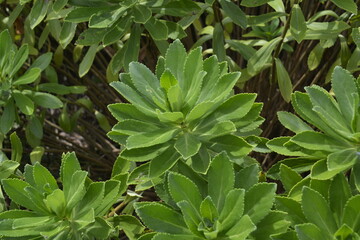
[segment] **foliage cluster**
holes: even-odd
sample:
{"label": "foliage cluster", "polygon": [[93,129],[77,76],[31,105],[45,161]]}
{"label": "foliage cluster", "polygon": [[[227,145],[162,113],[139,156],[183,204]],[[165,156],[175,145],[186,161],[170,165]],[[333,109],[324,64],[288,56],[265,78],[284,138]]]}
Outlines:
{"label": "foliage cluster", "polygon": [[[82,239],[197,240],[206,239],[239,240],[252,239],[257,240],[360,239],[360,78],[355,78],[360,69],[360,19],[357,0],[243,0],[239,1],[223,0],[192,1],[188,0],[48,0],[0,0],[0,197],[0,239]],[[280,130],[274,118],[275,114],[284,127]],[[61,164],[55,160],[62,151]]]}

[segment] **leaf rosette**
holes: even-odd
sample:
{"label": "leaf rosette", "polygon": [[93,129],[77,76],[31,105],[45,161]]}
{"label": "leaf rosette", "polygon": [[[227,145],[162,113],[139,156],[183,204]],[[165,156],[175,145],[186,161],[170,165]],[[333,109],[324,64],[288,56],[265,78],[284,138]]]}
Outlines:
{"label": "leaf rosette", "polygon": [[104,218],[113,204],[117,202],[122,193],[126,190],[126,181],[120,181],[116,179],[121,177],[116,176],[109,180],[104,182],[92,182],[87,176],[87,172],[82,170],[78,161],[74,153],[68,153],[63,155],[60,171],[60,178],[62,185],[62,189],[59,188],[57,181],[51,173],[44,167],[38,163],[31,165],[26,165],[24,175],[25,181],[13,178],[2,179],[2,186],[5,192],[12,202],[11,209],[0,213],[0,239],[109,239],[109,237],[116,229],[118,222],[124,218],[131,220],[135,219],[131,216],[124,215],[108,218]]}
{"label": "leaf rosette", "polygon": [[[224,152],[214,157],[207,174],[207,184],[179,173],[170,172],[162,186],[165,193],[161,194],[165,204],[153,202],[141,202],[135,203],[135,211],[147,227],[155,232],[154,240],[173,239],[191,239],[195,240],[208,239],[220,239],[224,240],[237,239],[270,239],[271,235],[284,233],[291,223],[283,218],[287,217],[285,212],[271,210],[275,197],[276,185],[272,183],[259,183],[255,181],[249,181],[256,173],[247,178],[242,178],[248,172],[259,170],[256,164],[244,169],[235,176],[232,163]],[[241,177],[244,181],[238,181]]]}
{"label": "leaf rosette", "polygon": [[179,39],[169,46],[165,58],[160,57],[154,74],[144,65],[133,61],[129,67],[129,73],[120,74],[120,81],[110,83],[127,100],[132,104],[120,103],[109,105],[109,109],[115,118],[119,121],[107,135],[112,139],[126,147],[121,153],[122,157],[131,161],[145,161],[152,160],[150,164],[150,176],[157,177],[175,164],[179,158],[189,161],[193,169],[199,172],[205,173],[210,163],[210,156],[225,150],[231,158],[240,160],[252,150],[256,141],[261,142],[261,138],[253,137],[250,145],[243,137],[260,133],[258,126],[262,123],[263,119],[259,114],[262,108],[262,103],[255,103],[256,94],[233,94],[233,88],[240,76],[239,72],[228,73],[227,62],[219,63],[215,55],[203,60],[201,48],[197,48],[187,54]]}
{"label": "leaf rosette", "polygon": [[[294,137],[284,137],[276,138],[268,142],[267,146],[274,151],[284,155],[297,157],[299,158],[284,160],[272,167],[269,173],[275,176],[281,163],[288,165],[288,166],[301,172],[311,170],[311,177],[318,179],[329,179],[341,172],[351,169],[356,183],[360,190],[360,157],[359,153],[360,135],[360,116],[359,111],[360,93],[359,82],[346,70],[340,67],[336,67],[332,75],[332,84],[333,94],[320,87],[315,85],[305,88],[307,93],[295,92],[292,96],[292,104],[296,112],[302,119],[293,114],[286,112],[278,112],[279,121],[288,129],[296,133]],[[316,132],[311,125],[318,130]],[[302,120],[303,118],[307,123]]]}

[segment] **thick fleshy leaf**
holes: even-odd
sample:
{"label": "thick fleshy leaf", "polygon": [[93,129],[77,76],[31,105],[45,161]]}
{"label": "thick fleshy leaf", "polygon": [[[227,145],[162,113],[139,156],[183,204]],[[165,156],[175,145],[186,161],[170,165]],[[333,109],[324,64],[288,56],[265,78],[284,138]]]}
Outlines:
{"label": "thick fleshy leaf", "polygon": [[[153,158],[151,162],[150,161],[149,172],[149,177],[153,178],[158,177],[162,175],[168,170],[172,167],[173,167],[180,157],[180,154],[171,147],[169,147],[163,152],[157,156]],[[141,149],[136,149],[136,151],[141,151]]]}
{"label": "thick fleshy leaf", "polygon": [[[221,224],[221,225],[224,229],[228,229],[230,228],[238,222],[241,218],[243,214],[244,208],[244,201],[245,193],[244,189],[232,189],[227,195],[225,201],[223,210],[220,213],[219,220]],[[236,209],[236,211],[233,210]]]}
{"label": "thick fleshy leaf", "polygon": [[355,79],[349,72],[344,69],[340,67],[335,67],[334,71],[332,75],[332,86],[341,111],[343,115],[347,121],[349,125],[351,125],[356,113],[356,108],[355,104],[359,101],[359,94],[358,89],[356,85]]}
{"label": "thick fleshy leaf", "polygon": [[293,142],[302,147],[312,150],[317,150],[331,152],[335,152],[333,151],[344,149],[348,145],[346,142],[340,141],[329,136],[319,132],[310,131],[306,131],[298,134],[292,138],[291,137],[291,142]]}
{"label": "thick fleshy leaf", "polygon": [[288,112],[282,111],[278,111],[277,114],[279,120],[283,126],[296,133],[299,133],[305,131],[312,131],[313,129],[300,119],[300,118],[293,114]]}
{"label": "thick fleshy leaf", "polygon": [[177,135],[180,131],[179,129],[175,129],[171,127],[171,128],[156,130],[151,132],[141,133],[134,135],[131,136],[127,139],[126,144],[127,149],[139,148],[148,147],[167,142]]}
{"label": "thick fleshy leaf", "polygon": [[299,202],[287,197],[285,197],[277,196],[275,200],[276,209],[283,211],[288,213],[288,216],[291,221],[294,225],[297,224],[305,223],[307,221],[302,211],[301,205]]}
{"label": "thick fleshy leaf", "polygon": [[200,141],[197,137],[190,133],[184,133],[183,135],[179,136],[175,143],[174,147],[182,156],[185,160],[189,158],[198,153],[199,150],[201,146],[201,142]]}
{"label": "thick fleshy leaf", "polygon": [[360,229],[360,195],[356,195],[348,200],[345,206],[344,211],[342,222],[346,224],[352,228],[355,232],[358,232]]}
{"label": "thick fleshy leaf", "polygon": [[191,180],[186,177],[182,175],[171,172],[168,177],[168,185],[170,193],[175,202],[179,202],[184,200],[186,201],[192,206],[193,210],[199,213],[200,207],[202,200],[202,198],[199,190],[197,186]]}
{"label": "thick fleshy leaf", "polygon": [[321,194],[312,189],[308,187],[303,187],[302,203],[302,207],[304,214],[309,221],[314,224],[322,231],[330,235],[334,234],[337,229],[337,226],[331,210],[327,202]]}
{"label": "thick fleshy leaf", "polygon": [[340,171],[348,168],[354,165],[360,159],[358,153],[356,149],[350,148],[351,149],[347,149],[333,153],[328,156],[327,161],[328,168],[330,171],[339,169]]}
{"label": "thick fleshy leaf", "polygon": [[227,155],[223,152],[216,156],[211,162],[210,167],[208,171],[208,192],[215,204],[219,212],[221,212],[223,208],[225,201],[227,195],[233,188],[235,181],[234,169]]}
{"label": "thick fleshy leaf", "polygon": [[320,239],[324,239],[324,233],[315,225],[311,223],[305,223],[307,224],[296,225],[295,230],[296,228],[297,235],[299,239],[300,240],[307,240]]}
{"label": "thick fleshy leaf", "polygon": [[245,205],[244,214],[249,215],[252,221],[256,224],[259,222],[269,213],[272,206],[275,198],[276,184],[270,183],[258,183],[251,188],[246,192],[245,199]]}
{"label": "thick fleshy leaf", "polygon": [[329,193],[329,201],[331,210],[334,212],[335,219],[338,225],[340,225],[340,221],[342,221],[342,218],[344,210],[345,205],[348,200],[351,196],[351,190],[349,185],[344,175],[344,174],[341,173],[334,177],[334,178],[331,183]]}
{"label": "thick fleshy leaf", "polygon": [[135,204],[135,209],[138,215],[145,224],[147,226],[151,229],[157,231],[162,232],[165,228],[167,233],[176,234],[185,234],[190,233],[183,219],[181,214],[159,203],[153,202],[140,202]]}

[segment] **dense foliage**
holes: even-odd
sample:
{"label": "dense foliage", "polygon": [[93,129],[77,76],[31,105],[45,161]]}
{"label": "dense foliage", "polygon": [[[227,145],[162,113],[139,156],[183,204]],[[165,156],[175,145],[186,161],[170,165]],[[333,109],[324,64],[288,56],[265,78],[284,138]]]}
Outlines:
{"label": "dense foliage", "polygon": [[0,0],[0,239],[84,239],[195,240],[208,239],[231,240],[307,240],[311,239],[342,240],[360,239],[360,77],[360,18],[357,0],[211,0],[200,1],[180,0]]}

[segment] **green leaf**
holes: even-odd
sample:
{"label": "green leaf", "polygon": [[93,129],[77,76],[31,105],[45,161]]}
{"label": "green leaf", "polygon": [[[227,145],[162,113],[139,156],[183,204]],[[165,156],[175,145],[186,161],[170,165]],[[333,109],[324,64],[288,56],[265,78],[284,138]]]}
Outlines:
{"label": "green leaf", "polygon": [[31,29],[33,29],[39,24],[42,22],[46,15],[48,8],[50,2],[38,0],[39,1],[34,1],[34,4],[29,14],[30,24]]}
{"label": "green leaf", "polygon": [[[8,160],[4,160],[0,162],[0,180],[8,178],[11,174],[15,173],[14,172],[20,165],[19,163],[14,161]],[[1,198],[0,200],[1,202]],[[1,206],[0,208],[1,210]]]}
{"label": "green leaf", "polygon": [[99,206],[104,197],[105,189],[105,183],[103,182],[95,182],[90,184],[84,196],[81,201],[77,204],[76,209],[76,215],[78,216],[82,216],[82,215],[87,213],[91,208],[95,208]]}
{"label": "green leaf", "polygon": [[289,227],[290,223],[287,219],[286,221],[287,214],[283,212],[277,211],[271,211],[266,217],[257,224],[257,228],[251,235],[256,239],[266,239],[270,238],[271,235],[286,232],[287,228]]}
{"label": "green leaf", "polygon": [[105,182],[105,190],[104,197],[101,203],[95,209],[95,215],[99,216],[103,216],[109,212],[109,210],[114,203],[118,200],[122,193],[121,185],[120,181],[114,179],[110,179]]}
{"label": "green leaf", "polygon": [[12,39],[8,30],[5,30],[0,33],[0,42],[2,43],[0,49],[0,68],[2,69],[5,64],[8,60],[7,55],[8,57],[9,51],[10,53],[9,49],[11,49],[12,45]]}
{"label": "green leaf", "polygon": [[137,91],[136,91],[132,88],[122,82],[116,81],[109,84],[130,102],[135,105],[135,107],[139,109],[144,113],[147,115],[156,117],[156,114],[153,109],[153,104],[149,103],[148,101],[139,95]]}
{"label": "green leaf", "polygon": [[71,180],[73,175],[76,171],[81,170],[80,164],[79,163],[74,152],[69,153],[63,154],[62,159],[62,161],[60,171],[60,178],[63,185],[63,188],[65,192],[65,189],[69,190],[72,184]]}
{"label": "green leaf", "polygon": [[291,99],[292,87],[293,89],[291,80],[287,71],[280,60],[277,58],[275,59],[276,67],[276,71],[279,88],[280,92],[282,96],[286,102],[290,102]]}
{"label": "green leaf", "polygon": [[157,116],[160,121],[166,123],[179,123],[183,122],[184,118],[184,114],[181,112],[161,112],[160,110],[156,109]]}
{"label": "green leaf", "polygon": [[132,62],[129,66],[129,70],[131,78],[137,90],[146,98],[151,102],[152,101],[161,108],[165,110],[167,109],[165,101],[166,98],[164,92],[160,88],[159,80],[157,78],[145,65],[136,62]]}
{"label": "green leaf", "polygon": [[213,35],[213,51],[219,60],[220,61],[225,61],[226,53],[225,47],[224,46],[225,42],[224,37],[224,31],[220,23],[216,23],[214,28]]}
{"label": "green leaf", "polygon": [[287,166],[283,164],[281,164],[280,167],[280,178],[283,185],[287,192],[289,192],[292,188],[297,183],[302,180],[301,176],[298,173]]}
{"label": "green leaf", "polygon": [[290,27],[290,31],[292,35],[299,44],[305,37],[307,28],[306,21],[300,6],[298,5],[300,4],[294,4],[292,8],[291,14]]}
{"label": "green leaf", "polygon": [[293,199],[286,197],[277,196],[275,200],[276,209],[287,212],[289,218],[294,225],[303,223],[307,221],[302,211],[301,204],[297,201]]}
{"label": "green leaf", "polygon": [[335,221],[331,210],[327,202],[321,194],[315,191],[308,187],[303,187],[302,203],[302,207],[304,214],[309,221],[319,227],[320,230],[331,235],[334,234],[337,229],[337,226]]}
{"label": "green leaf", "polygon": [[[225,200],[224,207],[220,213],[219,220],[223,229],[228,229],[235,225],[241,218],[243,214],[244,208],[244,204],[245,190],[243,189],[232,189],[227,195]],[[236,209],[236,211],[233,210]]]}
{"label": "green leaf", "polygon": [[53,5],[52,7],[55,12],[58,12],[65,7],[68,2],[68,0],[55,0]]}
{"label": "green leaf", "polygon": [[211,197],[215,204],[219,212],[221,212],[224,206],[226,196],[234,186],[235,178],[233,166],[225,152],[222,152],[215,157],[212,161],[209,168],[208,173],[208,193]]}
{"label": "green leaf", "polygon": [[91,45],[89,49],[85,55],[79,66],[79,72],[78,72],[80,77],[82,77],[87,74],[87,73],[90,69],[91,65],[92,67],[93,61],[94,61],[98,46],[97,44],[93,44],[95,45]]}
{"label": "green leaf", "polygon": [[[149,177],[153,178],[158,177],[160,176],[174,165],[180,157],[180,154],[171,147],[168,147],[165,151],[152,159],[150,163],[149,172]],[[137,150],[138,151],[142,149]]]}
{"label": "green leaf", "polygon": [[[114,24],[113,25],[110,30],[108,30],[103,39],[103,45],[106,46],[116,42],[120,39],[126,34],[130,27],[131,23],[131,16],[125,16],[127,17],[123,17]],[[116,69],[120,70],[122,67],[123,62],[119,65],[115,66],[116,62],[116,60],[120,60],[123,61],[124,56],[124,52],[127,48],[128,47],[124,46],[123,47],[119,49],[116,55],[117,55],[117,59],[111,59],[112,65],[111,63],[111,67],[113,71],[114,74],[114,69]]]}
{"label": "green leaf", "polygon": [[29,48],[28,44],[23,44],[20,48],[16,53],[13,60],[13,65],[9,75],[10,77],[14,76],[14,75],[23,65],[28,58],[29,52]]}
{"label": "green leaf", "polygon": [[184,79],[184,66],[186,61],[186,57],[187,57],[186,51],[180,40],[176,40],[171,44],[170,44],[165,57],[165,68],[168,68],[179,83],[179,84],[181,86],[181,90],[185,80]]}
{"label": "green leaf", "polygon": [[242,138],[237,136],[231,135],[227,135],[223,136],[217,137],[211,140],[211,141],[215,143],[211,148],[217,152],[226,151],[227,154],[231,157],[241,157],[246,155],[251,151],[253,147],[249,144]]}
{"label": "green leaf", "polygon": [[331,2],[332,2],[339,7],[345,10],[354,14],[357,14],[358,10],[356,3],[352,0],[331,0]]}
{"label": "green leaf", "polygon": [[6,193],[12,201],[31,210],[37,210],[37,208],[35,204],[31,201],[29,201],[29,197],[26,191],[25,192],[25,188],[30,186],[29,184],[23,181],[16,179],[3,179],[2,181],[2,185]]}
{"label": "green leaf", "polygon": [[0,131],[5,135],[11,130],[13,125],[15,121],[15,107],[13,99],[10,99],[6,104],[0,118]]}
{"label": "green leaf", "polygon": [[31,164],[34,164],[38,162],[41,163],[41,161],[45,151],[45,148],[41,146],[38,146],[34,147],[30,154],[30,160]]}
{"label": "green leaf", "polygon": [[319,65],[322,59],[324,51],[325,50],[319,42],[311,51],[308,58],[307,62],[309,70],[311,71],[317,68]]}
{"label": "green leaf", "polygon": [[47,93],[37,92],[36,91],[32,97],[33,100],[36,104],[45,108],[55,109],[63,107],[63,104],[61,100],[55,96]]}
{"label": "green leaf", "polygon": [[358,48],[360,48],[360,27],[356,28],[353,28],[352,31],[352,37],[354,41]]}
{"label": "green leaf", "polygon": [[272,206],[275,198],[276,184],[270,183],[258,183],[251,188],[246,192],[245,199],[245,203],[244,214],[249,215],[252,221],[256,224],[259,222],[269,213]]}
{"label": "green leaf", "polygon": [[298,133],[300,133],[304,131],[312,131],[313,129],[309,126],[297,116],[291,113],[283,111],[278,111],[277,114],[278,118],[282,125],[293,132]]}
{"label": "green leaf", "polygon": [[328,168],[331,172],[333,170],[337,170],[341,171],[346,169],[354,165],[359,159],[358,153],[356,149],[350,148],[352,149],[347,149],[333,153],[328,156],[327,161]]}
{"label": "green leaf", "polygon": [[62,216],[64,212],[65,208],[65,197],[63,191],[59,190],[61,189],[57,189],[52,192],[52,193],[48,195],[44,201],[48,208],[58,216]]}
{"label": "green leaf", "polygon": [[248,62],[247,67],[249,74],[254,75],[255,75],[260,72],[269,60],[272,53],[275,48],[281,40],[281,39],[282,38],[278,37],[265,44],[250,58]]}
{"label": "green leaf", "polygon": [[19,85],[28,84],[32,83],[37,80],[41,73],[41,69],[37,68],[31,68],[23,75],[19,78],[13,82],[13,85]]}
{"label": "green leaf", "polygon": [[348,226],[349,225],[343,224],[334,235],[334,237],[339,238],[339,237],[343,239],[349,238],[350,237],[355,235],[353,235],[354,233],[353,229],[352,229]]}
{"label": "green leaf", "polygon": [[332,76],[332,86],[338,103],[341,111],[348,123],[350,126],[355,119],[356,109],[355,103],[359,101],[359,93],[355,82],[355,78],[346,70],[340,67],[335,67]]}
{"label": "green leaf", "polygon": [[344,143],[337,140],[324,134],[319,132],[310,131],[306,131],[298,134],[291,138],[291,141],[300,146],[311,150],[317,150],[331,152],[345,148]]}
{"label": "green leaf", "polygon": [[171,172],[168,177],[168,185],[170,193],[172,197],[175,202],[179,202],[184,200],[188,202],[190,204],[194,211],[198,213],[202,200],[202,198],[199,190],[195,183],[190,180],[190,179],[182,175],[175,173]]}
{"label": "green leaf", "polygon": [[242,188],[246,190],[248,190],[249,189],[259,181],[259,176],[260,172],[259,167],[257,164],[253,164],[253,165],[247,167],[243,169],[236,173],[235,180],[235,187],[238,188]]}
{"label": "green leaf", "polygon": [[[94,45],[98,46],[99,44],[103,39],[108,30],[107,28],[88,28],[80,34],[76,42],[76,45],[90,46],[90,47]],[[79,53],[78,53],[79,55],[81,54]],[[79,60],[78,58],[77,62]],[[81,56],[76,56],[79,57]]]}
{"label": "green leaf", "polygon": [[[296,225],[295,227],[299,240],[309,240],[320,239],[324,239],[324,233],[315,225],[311,223],[304,223],[306,224]],[[328,239],[327,237],[326,239]]]}
{"label": "green leaf", "polygon": [[38,189],[41,191],[45,191],[43,190],[49,187],[51,191],[58,189],[58,187],[57,183],[55,179],[49,171],[44,167],[38,163],[36,163],[33,169],[34,181],[37,186],[37,190]]}
{"label": "green leaf", "polygon": [[[232,1],[228,0],[221,0],[219,1],[220,3],[222,8],[226,14],[227,15],[229,16],[234,23],[244,29],[246,28],[247,24],[247,19],[245,13],[235,4]],[[244,1],[243,0],[241,4],[243,4]]]}
{"label": "green leaf", "polygon": [[183,201],[177,202],[177,206],[179,207],[181,211],[185,222],[188,227],[189,230],[196,235],[198,235],[202,236],[202,234],[199,234],[200,227],[199,224],[201,224],[202,220],[199,212],[198,211],[198,210],[195,211],[192,205],[188,201],[184,200]]}
{"label": "green leaf", "polygon": [[60,43],[63,49],[65,49],[70,42],[71,42],[74,37],[76,30],[77,24],[75,23],[68,22],[64,22],[60,33],[59,40]]}
{"label": "green leaf", "polygon": [[197,137],[190,133],[185,133],[179,137],[176,141],[174,146],[176,150],[180,153],[185,160],[189,158],[198,153],[201,146],[201,142],[200,141]]}
{"label": "green leaf", "polygon": [[273,0],[242,0],[240,4],[243,6],[248,7],[255,7],[263,5],[268,2],[272,1]]}
{"label": "green leaf", "polygon": [[167,21],[165,21],[165,23],[168,29],[168,37],[175,40],[176,39],[181,39],[187,36],[186,32],[184,30],[181,25],[175,22]]}
{"label": "green leaf", "polygon": [[312,103],[308,94],[298,92],[294,92],[292,95],[292,104],[295,110],[304,120],[320,129],[322,131],[333,136],[335,135],[338,136],[338,134],[326,123],[325,123],[313,109],[313,107]]}
{"label": "green leaf", "polygon": [[356,195],[356,196],[351,197],[346,203],[342,220],[343,223],[346,224],[352,228],[355,232],[358,232],[360,229],[360,207],[359,209],[360,203],[360,195]]}
{"label": "green leaf", "polygon": [[139,4],[135,4],[133,8],[133,10],[134,22],[139,23],[145,24],[150,18],[152,14],[151,10],[146,6]]}
{"label": "green leaf", "polygon": [[160,13],[172,16],[183,17],[187,15],[196,14],[200,9],[200,8],[197,3],[190,0],[175,0],[171,1],[166,3],[166,4],[154,7],[152,7],[153,12],[156,13]]}
{"label": "green leaf", "polygon": [[14,93],[12,94],[15,100],[17,107],[19,107],[20,111],[25,114],[28,115],[32,115],[34,111],[34,104],[32,100],[23,94],[17,91],[16,92],[12,92]]}
{"label": "green leaf", "polygon": [[14,132],[10,135],[11,147],[11,160],[12,160],[19,163],[21,162],[23,151],[23,147],[20,139],[17,135],[16,132]]}
{"label": "green leaf", "polygon": [[51,53],[53,52],[48,52],[44,54],[43,54],[34,61],[33,63],[30,67],[30,69],[34,68],[38,68],[42,70],[40,71],[44,71],[49,65],[52,59],[53,54]]}
{"label": "green leaf", "polygon": [[74,173],[71,178],[71,184],[69,188],[64,187],[64,191],[66,202],[67,202],[66,207],[68,211],[71,211],[74,206],[83,198],[86,192],[85,187],[85,181],[87,176],[87,172],[79,170]]}
{"label": "green leaf", "polygon": [[204,218],[209,220],[212,222],[214,222],[216,218],[217,219],[219,215],[215,205],[214,204],[210,196],[207,196],[202,202],[200,206],[200,213],[203,219]]}
{"label": "green leaf", "polygon": [[228,236],[230,240],[231,239],[243,240],[247,239],[247,238],[251,232],[252,232],[256,229],[256,225],[252,222],[251,218],[247,215],[244,215],[233,227],[226,232],[226,236]]}
{"label": "green leaf", "polygon": [[32,116],[29,122],[28,121],[27,129],[31,134],[33,136],[38,139],[41,139],[43,136],[43,124],[36,116]]}
{"label": "green leaf", "polygon": [[92,28],[98,28],[105,29],[111,26],[126,12],[127,8],[128,7],[119,7],[121,6],[115,7],[110,10],[112,11],[100,11],[91,16],[89,22],[89,26]]}
{"label": "green leaf", "polygon": [[330,209],[331,207],[332,212],[334,212],[335,220],[339,226],[342,219],[343,214],[345,205],[348,200],[351,196],[351,190],[349,185],[344,175],[345,174],[339,173],[341,174],[336,175],[332,181],[330,186],[329,195]]}
{"label": "green leaf", "polygon": [[327,163],[325,159],[323,159],[318,161],[312,166],[311,171],[311,178],[321,180],[325,180],[333,178],[336,175],[343,170],[336,169],[331,171],[329,170],[328,169]]}
{"label": "green leaf", "polygon": [[136,212],[140,218],[145,224],[147,226],[151,229],[155,231],[164,231],[166,228],[166,232],[172,234],[188,234],[190,233],[183,219],[181,214],[159,203],[155,202],[140,202],[134,204]]}
{"label": "green leaf", "polygon": [[193,49],[188,55],[185,62],[184,81],[182,85],[181,85],[183,93],[187,93],[187,97],[186,97],[188,105],[193,106],[195,103],[199,94],[201,90],[201,85],[202,79],[198,76],[201,76],[201,71],[203,70],[202,51],[201,47],[200,47]]}
{"label": "green leaf", "polygon": [[211,159],[210,155],[206,146],[204,145],[203,144],[196,155],[192,156],[191,161],[191,167],[197,172],[202,173],[206,173],[209,167],[209,166]]}
{"label": "green leaf", "polygon": [[151,36],[154,40],[166,40],[168,37],[168,29],[165,23],[164,22],[153,17],[151,17],[144,25],[146,29],[147,29]]}
{"label": "green leaf", "polygon": [[128,67],[130,62],[133,61],[137,61],[138,59],[140,48],[140,39],[143,28],[141,28],[139,24],[134,24],[132,27],[130,35],[130,37],[126,43],[127,48],[124,55],[124,68],[127,72],[128,71]]}
{"label": "green leaf", "polygon": [[121,215],[114,217],[114,225],[117,226],[124,231],[128,238],[129,237],[131,239],[136,239],[136,237],[144,231],[144,227],[139,220],[139,219],[133,216],[129,215]]}
{"label": "green leaf", "polygon": [[150,132],[136,134],[129,137],[126,142],[126,148],[129,149],[138,148],[149,147],[158,144],[164,143],[172,139],[178,134],[180,130],[179,129],[175,129],[172,127],[170,128],[157,130]]}

